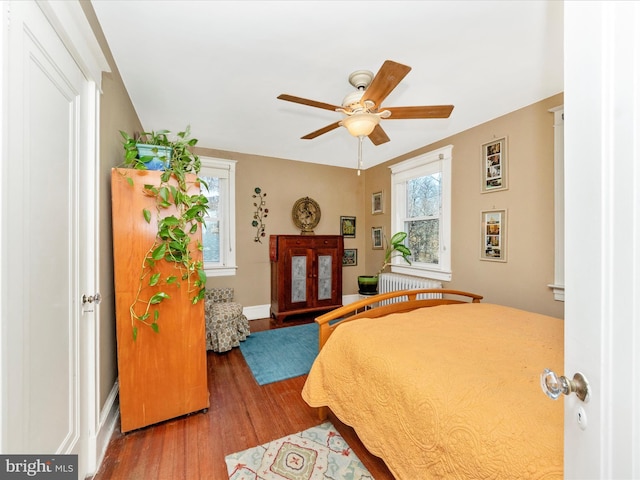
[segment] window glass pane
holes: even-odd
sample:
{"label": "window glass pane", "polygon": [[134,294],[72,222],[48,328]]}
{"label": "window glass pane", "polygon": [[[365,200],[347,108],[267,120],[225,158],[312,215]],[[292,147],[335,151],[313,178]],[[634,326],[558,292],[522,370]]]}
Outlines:
{"label": "window glass pane", "polygon": [[431,219],[429,220],[411,221],[405,222],[405,226],[407,234],[407,247],[412,251],[412,262],[420,263],[439,264],[440,237],[439,232],[439,219]]}
{"label": "window glass pane", "polygon": [[416,217],[424,217],[439,216],[441,209],[441,173],[439,172],[431,175],[414,178],[407,181],[407,217],[411,218]]}
{"label": "window glass pane", "polygon": [[211,221],[207,220],[204,224],[203,233],[203,258],[205,263],[220,263],[220,236],[219,221]]}
{"label": "window glass pane", "polygon": [[209,187],[202,186],[202,193],[207,197],[209,210],[203,226],[203,257],[205,263],[218,263],[221,261],[220,248],[220,181],[218,177],[202,177]]}

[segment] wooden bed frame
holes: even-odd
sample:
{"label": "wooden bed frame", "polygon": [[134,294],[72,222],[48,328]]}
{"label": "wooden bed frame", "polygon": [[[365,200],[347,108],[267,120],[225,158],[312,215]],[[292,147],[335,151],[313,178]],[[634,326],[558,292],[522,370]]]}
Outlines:
{"label": "wooden bed frame", "polygon": [[[429,307],[441,305],[467,303],[479,303],[483,296],[463,291],[444,289],[417,289],[413,290],[404,290],[375,295],[333,310],[316,318],[315,322],[319,324],[319,346],[321,350],[331,334],[339,324],[361,318],[375,318],[384,316],[394,313],[400,313],[424,307]],[[419,294],[439,294],[441,298],[416,299]],[[399,299],[394,303],[379,306],[379,302],[389,299]]]}

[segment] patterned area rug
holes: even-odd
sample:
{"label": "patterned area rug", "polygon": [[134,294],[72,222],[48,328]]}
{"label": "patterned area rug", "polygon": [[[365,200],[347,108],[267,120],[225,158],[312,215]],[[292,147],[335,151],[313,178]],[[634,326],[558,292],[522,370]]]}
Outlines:
{"label": "patterned area rug", "polygon": [[241,452],[229,455],[225,458],[230,480],[374,480],[371,475],[330,422],[326,422],[318,426]]}

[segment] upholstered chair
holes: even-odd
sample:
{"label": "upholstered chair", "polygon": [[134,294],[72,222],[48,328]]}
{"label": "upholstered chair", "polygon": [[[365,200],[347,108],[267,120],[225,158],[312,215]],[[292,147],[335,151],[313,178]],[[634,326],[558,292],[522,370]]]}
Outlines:
{"label": "upholstered chair", "polygon": [[234,288],[214,288],[206,290],[205,299],[206,339],[207,350],[212,350],[216,352],[226,352],[239,345],[240,341],[244,341],[250,333],[247,317],[242,313],[243,307],[239,303],[233,302],[234,292]]}

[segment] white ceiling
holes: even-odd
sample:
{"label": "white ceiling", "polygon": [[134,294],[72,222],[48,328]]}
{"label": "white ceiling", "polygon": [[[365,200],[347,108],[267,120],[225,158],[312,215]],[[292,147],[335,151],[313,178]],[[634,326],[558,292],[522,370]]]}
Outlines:
{"label": "white ceiling", "polygon": [[348,82],[349,73],[362,68],[376,72],[387,58],[413,67],[411,71],[383,103],[383,107],[451,104],[456,105],[449,119],[382,120],[382,126],[392,141],[376,147],[366,139],[362,153],[367,168],[563,91],[563,3],[557,0],[505,1],[189,1],[94,0],[92,2],[124,82],[145,130],[168,129],[175,133],[190,124],[198,146],[317,163],[356,168],[357,140],[341,127],[310,141],[300,137],[342,118],[339,113],[275,99],[281,92],[338,106],[353,88]]}

